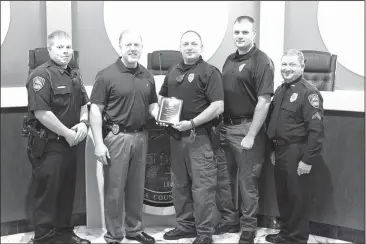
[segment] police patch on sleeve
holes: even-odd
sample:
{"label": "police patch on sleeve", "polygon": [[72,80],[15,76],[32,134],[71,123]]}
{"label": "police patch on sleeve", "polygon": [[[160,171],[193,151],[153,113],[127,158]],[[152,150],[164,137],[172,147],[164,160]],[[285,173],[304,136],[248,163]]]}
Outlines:
{"label": "police patch on sleeve", "polygon": [[311,105],[315,108],[319,108],[319,96],[316,94],[312,94],[308,96],[308,99]]}
{"label": "police patch on sleeve", "polygon": [[33,78],[33,88],[35,92],[36,92],[42,89],[43,85],[44,87],[45,79],[43,77],[37,76]]}

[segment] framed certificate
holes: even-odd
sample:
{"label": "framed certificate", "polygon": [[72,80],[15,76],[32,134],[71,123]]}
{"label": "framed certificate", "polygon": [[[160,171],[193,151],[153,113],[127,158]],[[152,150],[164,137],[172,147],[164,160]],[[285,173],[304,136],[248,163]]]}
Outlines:
{"label": "framed certificate", "polygon": [[159,109],[158,117],[157,121],[171,125],[178,123],[180,121],[180,117],[183,103],[183,100],[175,98],[170,98],[164,97],[163,99],[162,97],[161,105]]}

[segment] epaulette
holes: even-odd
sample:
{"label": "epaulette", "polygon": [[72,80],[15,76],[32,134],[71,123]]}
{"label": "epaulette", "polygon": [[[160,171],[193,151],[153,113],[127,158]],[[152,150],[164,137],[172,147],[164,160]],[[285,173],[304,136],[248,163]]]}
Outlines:
{"label": "epaulette", "polygon": [[315,90],[318,91],[318,90],[315,85],[305,79],[301,79],[300,82],[306,87],[311,90]]}

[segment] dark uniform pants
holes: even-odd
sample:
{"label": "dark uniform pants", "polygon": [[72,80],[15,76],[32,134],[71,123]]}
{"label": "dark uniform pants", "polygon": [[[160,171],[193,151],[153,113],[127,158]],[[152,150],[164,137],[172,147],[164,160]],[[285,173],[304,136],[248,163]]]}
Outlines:
{"label": "dark uniform pants", "polygon": [[215,155],[217,162],[218,173],[217,180],[217,184],[216,201],[217,207],[221,215],[220,223],[224,225],[239,225],[239,216],[237,208],[235,207],[234,200],[231,188],[231,185],[234,184],[234,179],[229,176],[228,170],[227,163],[224,150],[220,148],[215,151]]}
{"label": "dark uniform pants", "polygon": [[298,176],[297,172],[298,164],[302,158],[305,145],[296,143],[297,144],[293,144],[282,146],[276,146],[276,152],[275,167],[274,171],[278,205],[281,217],[283,221],[284,225],[281,230],[281,234],[291,238],[295,241],[303,242],[308,240],[310,231],[309,228],[309,192],[310,188],[309,184],[311,179],[311,173]]}
{"label": "dark uniform pants", "polygon": [[[220,130],[220,134],[223,150],[224,148],[230,180],[232,195],[234,198],[234,203],[238,203],[239,197],[241,197],[240,207],[242,215],[240,218],[240,223],[242,231],[255,231],[257,226],[257,222],[256,213],[257,215],[259,205],[258,200],[259,198],[257,180],[260,175],[263,162],[264,162],[265,136],[265,132],[264,127],[261,128],[256,137],[252,149],[248,150],[243,149],[241,145],[241,141],[248,132],[252,121],[251,119],[244,119],[241,124],[235,125],[229,125],[225,124]],[[229,209],[231,204],[221,203],[222,208],[218,210],[223,214],[222,219],[231,219],[226,221],[234,224],[237,222],[238,214],[232,214],[232,217],[225,216],[225,213],[232,213],[233,211]],[[236,193],[238,189],[236,183],[237,181],[239,185],[240,196]],[[218,183],[219,186],[224,184]]]}
{"label": "dark uniform pants", "polygon": [[32,183],[31,190],[33,194],[32,204],[33,210],[33,217],[32,221],[34,226],[35,239],[41,238],[46,235],[54,231],[59,232],[73,231],[73,226],[70,225],[71,216],[73,211],[76,177],[76,158],[77,146],[70,147],[66,141],[62,140],[49,140],[43,155],[39,158],[33,159],[30,158],[33,168]]}
{"label": "dark uniform pants", "polygon": [[126,233],[130,236],[134,236],[142,231],[142,217],[143,199],[145,176],[145,170],[147,158],[147,131],[132,133],[120,133],[116,136],[111,132],[105,137],[104,142],[108,149],[111,157],[107,165],[103,166],[104,174],[104,203],[105,223],[107,231],[104,237],[107,242],[121,241],[124,237],[122,229],[122,225],[123,221],[122,217],[124,212],[126,213],[125,218],[125,227]]}
{"label": "dark uniform pants", "polygon": [[214,229],[214,211],[216,207],[215,198],[217,182],[217,163],[214,156],[210,140],[207,134],[197,135],[194,140],[192,137],[182,137],[182,140],[178,141],[170,137],[171,163],[172,195],[176,214],[177,228],[187,232],[193,232],[197,231],[197,235],[212,236]]}

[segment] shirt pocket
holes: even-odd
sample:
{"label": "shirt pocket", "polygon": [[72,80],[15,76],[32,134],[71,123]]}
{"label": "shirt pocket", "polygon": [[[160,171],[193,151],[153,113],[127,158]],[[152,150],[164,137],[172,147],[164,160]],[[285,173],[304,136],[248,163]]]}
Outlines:
{"label": "shirt pocket", "polygon": [[68,105],[70,103],[71,95],[70,87],[66,86],[61,88],[59,87],[53,89],[53,104],[58,107],[64,107]]}
{"label": "shirt pocket", "polygon": [[286,117],[292,118],[296,118],[297,111],[298,109],[298,104],[296,103],[283,103],[281,106],[282,113],[283,112],[288,116]]}

